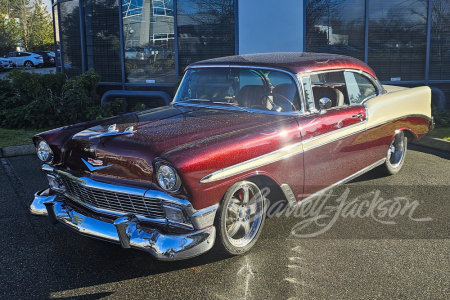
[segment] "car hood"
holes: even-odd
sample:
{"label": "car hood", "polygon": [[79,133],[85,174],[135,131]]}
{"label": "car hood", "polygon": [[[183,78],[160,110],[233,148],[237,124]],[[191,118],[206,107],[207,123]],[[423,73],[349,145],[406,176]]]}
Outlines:
{"label": "car hood", "polygon": [[[161,108],[111,119],[107,122],[81,131],[74,135],[68,143],[63,163],[69,170],[87,172],[94,178],[104,181],[108,181],[112,178],[145,182],[152,182],[153,172],[153,160],[167,152],[182,149],[187,152],[196,144],[200,143],[208,145],[208,141],[215,142],[223,136],[230,139],[230,133],[237,135],[257,133],[259,127],[263,125],[267,127],[271,122],[278,122],[289,117],[284,116],[218,109],[178,107],[168,106]],[[120,133],[130,126],[133,126],[134,133],[129,134],[101,137],[95,137],[100,134],[105,133],[108,127],[114,124]],[[94,167],[101,167],[96,170],[89,170],[89,158],[97,160]]]}

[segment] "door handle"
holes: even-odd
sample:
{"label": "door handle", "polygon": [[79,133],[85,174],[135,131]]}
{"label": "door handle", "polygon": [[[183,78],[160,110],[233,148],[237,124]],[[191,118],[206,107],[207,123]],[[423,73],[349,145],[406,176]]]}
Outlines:
{"label": "door handle", "polygon": [[352,115],[352,118],[361,118],[365,115],[362,113],[358,113],[360,114]]}

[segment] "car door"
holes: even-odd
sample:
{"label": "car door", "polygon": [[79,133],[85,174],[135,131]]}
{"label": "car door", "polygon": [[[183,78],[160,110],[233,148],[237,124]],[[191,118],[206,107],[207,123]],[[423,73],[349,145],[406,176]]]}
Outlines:
{"label": "car door", "polygon": [[18,66],[18,61],[17,52],[10,52],[7,58],[7,59],[12,61],[17,64],[15,65]]}
{"label": "car door", "polygon": [[17,65],[19,66],[23,66],[24,64],[24,62],[26,58],[24,55],[24,53],[18,52],[16,56],[17,61]]}
{"label": "car door", "polygon": [[[365,167],[365,158],[366,138],[365,134],[366,112],[365,107],[361,104],[351,103],[347,90],[343,71],[333,71],[302,76],[303,89],[309,112],[298,119],[301,133],[304,152],[304,198],[312,194],[341,181],[345,180]],[[327,98],[331,100],[331,107],[326,109],[320,109],[319,103],[322,98]]]}
{"label": "car door", "polygon": [[[350,102],[354,105],[359,105],[372,98],[378,96],[381,92],[381,86],[373,79],[366,75],[367,74],[351,71],[347,71],[344,73],[348,92],[350,98]],[[366,136],[367,140],[366,143],[365,162],[367,166],[374,164],[382,159],[386,157],[387,145],[391,142],[393,129],[390,129],[390,124],[380,124],[379,126],[366,128]],[[373,120],[368,120],[369,125]],[[370,115],[366,117],[370,119]]]}

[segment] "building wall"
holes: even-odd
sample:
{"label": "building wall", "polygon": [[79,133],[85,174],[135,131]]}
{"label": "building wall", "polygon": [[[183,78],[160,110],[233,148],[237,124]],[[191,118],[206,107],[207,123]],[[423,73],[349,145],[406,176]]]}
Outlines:
{"label": "building wall", "polygon": [[303,29],[304,25],[303,10],[303,1],[281,0],[276,1],[270,0],[238,0],[238,27],[239,39],[238,54],[245,54],[271,52],[302,52],[304,48],[304,38]]}

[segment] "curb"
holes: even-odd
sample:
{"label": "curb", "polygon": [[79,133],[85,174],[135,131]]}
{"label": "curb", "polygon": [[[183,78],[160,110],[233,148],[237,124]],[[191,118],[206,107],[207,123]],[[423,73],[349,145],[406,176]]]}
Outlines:
{"label": "curb", "polygon": [[423,136],[420,140],[412,140],[411,143],[417,145],[429,148],[437,149],[438,150],[450,152],[450,142],[441,139],[433,138],[427,136]]}
{"label": "curb", "polygon": [[27,145],[15,146],[11,146],[0,148],[0,157],[8,157],[19,156],[35,154],[36,152],[35,146],[33,144],[29,144]]}

